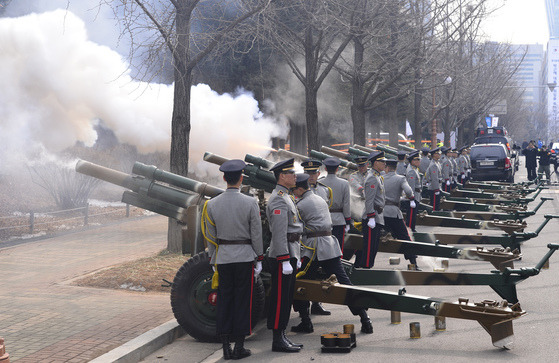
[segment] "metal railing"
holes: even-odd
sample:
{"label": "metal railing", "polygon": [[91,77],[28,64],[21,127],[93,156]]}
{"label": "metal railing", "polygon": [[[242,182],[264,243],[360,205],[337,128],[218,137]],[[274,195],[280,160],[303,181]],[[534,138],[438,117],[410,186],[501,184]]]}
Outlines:
{"label": "metal railing", "polygon": [[[35,233],[36,228],[40,226],[45,226],[51,224],[58,224],[70,221],[83,219],[83,226],[87,226],[89,222],[89,218],[104,215],[120,213],[122,209],[111,210],[106,212],[90,214],[89,205],[88,203],[86,206],[77,208],[62,210],[37,213],[31,210],[28,214],[28,224],[22,224],[12,225],[4,227],[0,227],[0,232],[15,229],[19,229],[28,227],[29,233],[31,234]],[[73,212],[81,212],[80,215],[64,218],[56,218],[51,221],[36,222],[36,214],[42,215],[55,216],[61,214],[71,213]],[[20,220],[27,215],[25,214],[21,215],[7,216],[0,217],[0,222],[7,220]],[[126,203],[125,208],[126,218],[130,217],[130,205]]]}

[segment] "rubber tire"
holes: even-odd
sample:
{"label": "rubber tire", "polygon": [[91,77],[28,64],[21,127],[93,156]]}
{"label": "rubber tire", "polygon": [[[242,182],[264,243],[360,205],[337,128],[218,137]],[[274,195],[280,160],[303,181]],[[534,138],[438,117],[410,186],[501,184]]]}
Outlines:
{"label": "rubber tire", "polygon": [[[207,319],[201,319],[199,314],[193,311],[193,307],[189,302],[192,291],[200,280],[211,280],[213,271],[209,263],[210,258],[207,252],[203,251],[195,255],[186,261],[177,272],[172,284],[170,297],[172,310],[177,321],[186,333],[198,340],[204,342],[219,342],[220,340],[216,333],[216,325],[215,320]],[[265,301],[265,289],[260,275],[255,281],[254,292],[252,304],[252,329],[260,321],[263,316]]]}

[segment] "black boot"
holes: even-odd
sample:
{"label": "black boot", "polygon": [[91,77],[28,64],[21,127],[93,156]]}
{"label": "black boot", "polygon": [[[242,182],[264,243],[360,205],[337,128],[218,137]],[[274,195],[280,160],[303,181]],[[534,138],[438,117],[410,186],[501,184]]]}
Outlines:
{"label": "black boot", "polygon": [[331,315],[331,312],[327,310],[326,311],[320,302],[312,302],[311,309],[311,314],[318,315]]}
{"label": "black boot", "polygon": [[301,318],[301,322],[300,324],[296,326],[292,326],[291,329],[292,332],[303,333],[310,333],[314,332],[314,330],[312,322],[310,318],[309,309],[307,306],[306,308],[300,311],[299,312]]}
{"label": "black boot", "polygon": [[232,354],[232,359],[236,360],[241,359],[247,357],[251,355],[251,351],[248,349],[244,349],[244,343],[245,337],[246,336],[242,335],[241,336],[237,336],[235,339],[235,345]]}
{"label": "black boot", "polygon": [[365,310],[361,310],[359,314],[361,321],[362,326],[361,327],[361,332],[367,334],[372,334],[373,332],[373,328],[372,323]]}
{"label": "black boot", "polygon": [[232,359],[232,350],[230,344],[229,336],[227,335],[222,335],[223,352],[223,356],[224,360],[228,360]]}
{"label": "black boot", "polygon": [[304,345],[299,343],[293,343],[287,336],[285,332],[286,331],[282,331],[282,336],[284,340],[288,343],[288,345],[300,348],[303,348]]}
{"label": "black boot", "polygon": [[283,339],[284,334],[285,334],[284,330],[273,330],[273,334],[272,351],[277,352],[285,352],[289,353],[296,352],[300,352],[301,348],[289,345],[286,340]]}

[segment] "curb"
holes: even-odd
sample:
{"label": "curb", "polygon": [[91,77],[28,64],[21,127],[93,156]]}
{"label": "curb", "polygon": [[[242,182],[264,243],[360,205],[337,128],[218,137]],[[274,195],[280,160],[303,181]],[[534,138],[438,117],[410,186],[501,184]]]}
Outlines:
{"label": "curb", "polygon": [[90,361],[90,363],[105,363],[109,362],[128,363],[135,363],[140,361],[154,352],[177,339],[185,334],[183,330],[179,325],[176,320],[173,319],[157,327],[110,351]]}

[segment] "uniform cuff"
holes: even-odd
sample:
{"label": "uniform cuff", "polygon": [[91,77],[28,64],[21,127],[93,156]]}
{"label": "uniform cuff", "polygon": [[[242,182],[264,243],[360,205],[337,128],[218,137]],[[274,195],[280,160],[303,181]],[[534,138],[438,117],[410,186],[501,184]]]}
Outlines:
{"label": "uniform cuff", "polygon": [[350,224],[351,220],[351,217],[347,217],[349,218],[345,218],[345,220],[346,224]]}
{"label": "uniform cuff", "polygon": [[369,213],[368,215],[367,213],[367,218],[372,218],[376,216],[376,213]]}
{"label": "uniform cuff", "polygon": [[285,261],[290,259],[290,255],[288,254],[284,254],[286,255],[277,256],[276,259],[278,261]]}
{"label": "uniform cuff", "polygon": [[259,255],[261,256],[257,256],[257,261],[263,261],[264,257],[263,255]]}

